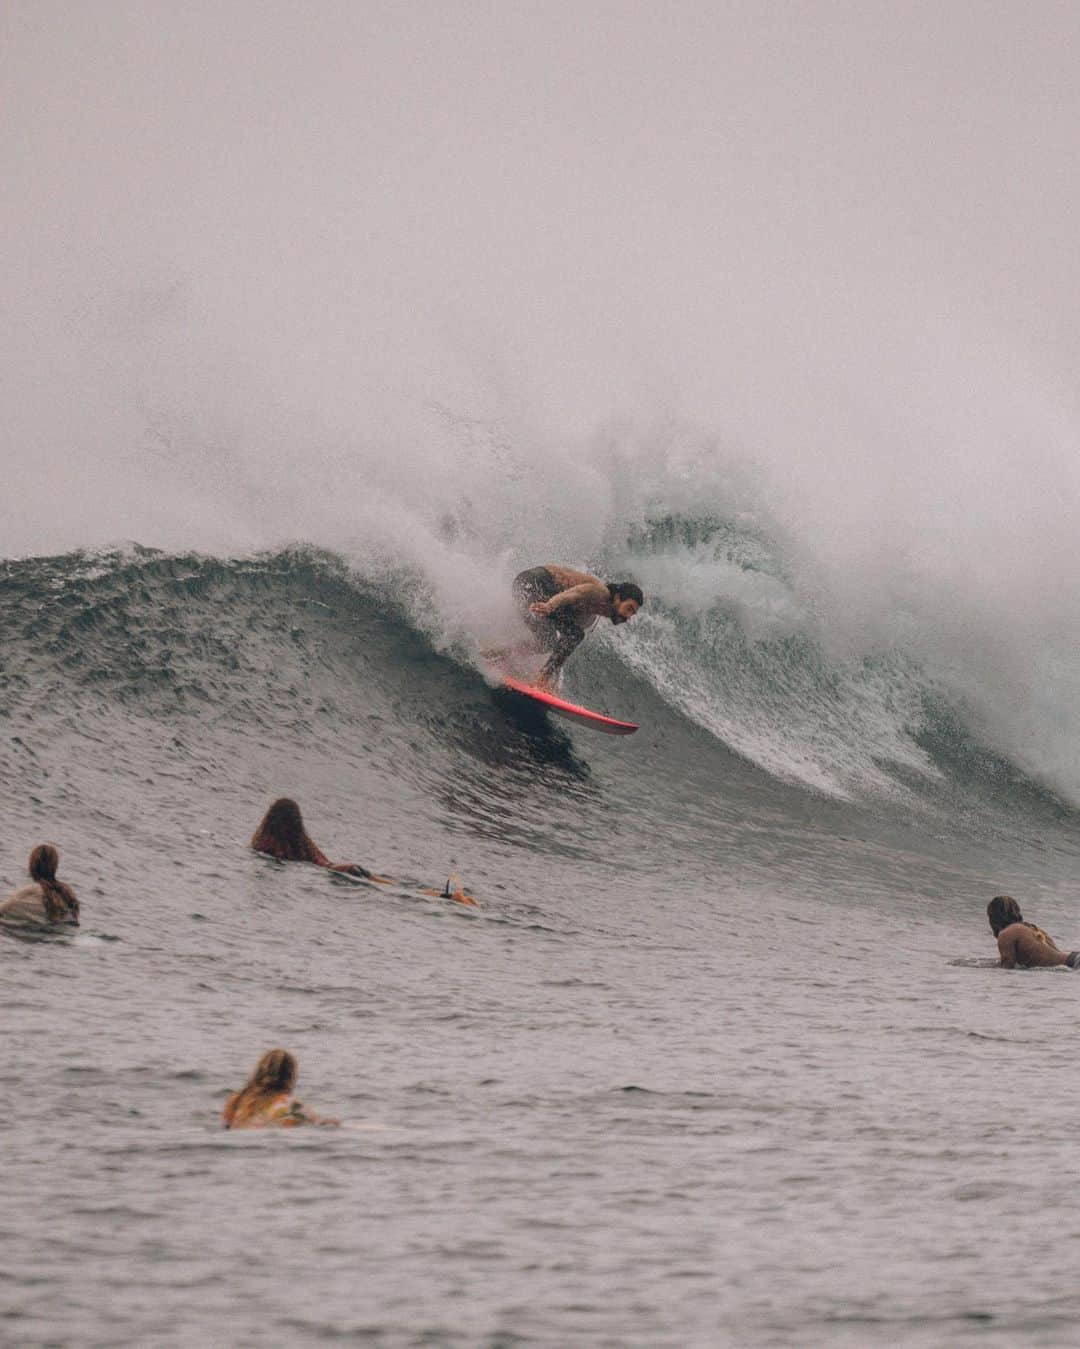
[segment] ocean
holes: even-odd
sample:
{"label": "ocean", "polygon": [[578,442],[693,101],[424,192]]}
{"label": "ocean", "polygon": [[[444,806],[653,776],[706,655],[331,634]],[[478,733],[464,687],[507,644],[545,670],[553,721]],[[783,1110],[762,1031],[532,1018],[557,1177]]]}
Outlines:
{"label": "ocean", "polygon": [[[1077,1338],[1078,974],[1000,969],[985,905],[1004,892],[1066,949],[1080,945],[1080,252],[1077,248],[1080,7],[1072,0],[930,5],[891,0],[508,3],[504,0],[35,1],[0,16],[0,895],[24,882],[31,848],[52,841],[84,915],[75,933],[0,932],[6,1106],[0,1114],[0,1345],[31,1349],[364,1345],[379,1349],[824,1349],[1071,1346]],[[647,602],[630,624],[599,624],[566,667],[565,694],[641,729],[611,738],[539,713],[495,686],[481,653],[522,638],[511,578],[546,562],[640,583]],[[221,1106],[274,1047],[298,1056],[300,1100],[342,1128],[223,1132]],[[248,844],[268,805],[291,796],[322,851],[392,879],[382,886],[254,855]],[[471,909],[433,895],[454,872],[478,901]]]}
{"label": "ocean", "polygon": [[[591,636],[566,675],[572,696],[642,723],[637,736],[615,740],[540,716],[489,685],[475,660],[425,627],[426,598],[408,578],[367,580],[339,556],[304,548],[231,559],[130,548],[3,563],[2,772],[5,828],[0,883],[17,886],[31,845],[53,839],[84,911],[75,935],[0,934],[8,1057],[0,1339],[13,1345],[375,1344],[384,1346],[1070,1344],[1079,1305],[1069,1277],[1079,1244],[1069,1197],[1078,1088],[1070,1064],[1078,994],[1071,971],[1002,972],[983,911],[1004,890],[1063,942],[1076,937],[1075,876],[1080,831],[1074,807],[975,740],[908,663],[830,662],[808,637],[738,643],[726,603],[690,618],[659,598],[631,624]],[[264,1050],[280,1045],[299,1056],[301,1099],[345,1121],[341,1129],[226,1134],[218,1114]],[[298,798],[310,833],[334,860],[359,861],[395,879],[384,888],[254,856],[246,843],[270,799]],[[732,554],[732,528],[664,522],[636,541],[638,572]],[[781,734],[737,753],[714,725],[719,704],[741,705],[758,681],[758,725],[786,698]],[[454,870],[480,900],[474,911],[420,893]],[[891,753],[871,761],[863,734],[872,714]],[[824,739],[796,744],[801,723],[817,725]]]}

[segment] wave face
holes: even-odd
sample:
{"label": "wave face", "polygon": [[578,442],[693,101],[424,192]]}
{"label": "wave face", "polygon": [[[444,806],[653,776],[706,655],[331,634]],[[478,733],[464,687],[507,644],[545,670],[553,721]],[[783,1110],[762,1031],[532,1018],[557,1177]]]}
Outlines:
{"label": "wave face", "polygon": [[[648,871],[718,854],[718,820],[738,818],[760,799],[779,817],[859,820],[897,831],[949,831],[958,817],[975,834],[1023,833],[1024,823],[1051,826],[1070,837],[1076,819],[1069,805],[979,738],[977,722],[912,658],[895,652],[863,657],[830,653],[771,547],[759,532],[721,522],[667,518],[631,536],[620,551],[648,589],[649,603],[631,626],[598,628],[567,669],[566,689],[581,702],[640,720],[644,730],[621,749],[565,730],[488,686],[467,630],[447,625],[427,578],[403,569],[365,579],[342,557],[302,549],[231,561],[138,548],[4,564],[0,586],[6,621],[3,716],[15,732],[2,743],[0,766],[12,788],[34,801],[50,771],[87,772],[86,793],[101,771],[145,773],[161,753],[173,772],[192,771],[191,789],[212,789],[215,772],[234,785],[252,773],[272,795],[287,791],[277,773],[322,786],[320,754],[332,752],[377,789],[367,804],[371,829],[391,843],[448,822],[476,837],[525,842],[604,862],[603,813],[613,811],[625,829],[682,841],[625,863]],[[519,631],[512,620],[497,633],[511,641]]]}
{"label": "wave face", "polygon": [[[642,581],[650,600],[629,638],[604,646],[674,708],[767,773],[840,798],[890,791],[909,776],[935,778],[940,767],[932,741],[943,716],[966,727],[973,741],[1070,803],[1080,802],[1080,603],[1075,551],[1063,514],[1076,468],[1055,459],[1062,441],[1030,481],[1017,481],[1006,453],[985,468],[989,478],[954,518],[944,504],[965,496],[965,475],[944,470],[925,499],[895,478],[877,494],[859,487],[838,489],[834,464],[790,465],[779,453],[740,458],[725,439],[675,425],[643,431],[616,424],[568,445],[505,417],[473,419],[433,404],[408,428],[348,454],[331,452],[324,432],[310,429],[286,448],[269,430],[257,451],[222,426],[229,449],[209,451],[177,409],[153,420],[168,447],[139,460],[128,497],[128,466],[107,454],[76,518],[66,518],[67,503],[37,501],[37,467],[23,478],[27,511],[5,531],[12,544],[59,534],[81,545],[118,536],[230,556],[277,552],[288,539],[336,555],[358,583],[395,598],[410,621],[441,650],[463,653],[495,643],[513,624],[508,585],[516,569],[552,559]],[[180,406],[198,401],[196,370]]]}

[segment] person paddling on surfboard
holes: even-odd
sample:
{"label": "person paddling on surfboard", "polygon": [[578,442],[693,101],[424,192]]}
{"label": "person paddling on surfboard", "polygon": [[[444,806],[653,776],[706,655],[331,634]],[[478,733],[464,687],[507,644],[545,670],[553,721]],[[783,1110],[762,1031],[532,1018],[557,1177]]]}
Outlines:
{"label": "person paddling on surfboard", "polygon": [[259,825],[249,845],[254,851],[270,856],[279,861],[298,861],[309,862],[332,871],[379,883],[389,883],[388,878],[376,875],[357,863],[332,863],[314,843],[306,831],[298,804],[290,798],[279,798],[272,803]]}
{"label": "person paddling on surfboard", "polygon": [[643,592],[637,584],[627,581],[607,583],[590,574],[554,564],[547,564],[520,572],[512,582],[512,591],[522,618],[532,633],[537,647],[550,653],[536,682],[537,688],[554,691],[562,666],[599,618],[607,617],[614,625],[628,622],[645,602]]}
{"label": "person paddling on surfboard", "polygon": [[987,913],[991,929],[997,941],[1002,967],[1008,969],[1066,965],[1073,969],[1080,968],[1080,951],[1063,952],[1050,936],[1034,924],[1024,920],[1018,902],[1010,896],[996,896],[987,905]]}

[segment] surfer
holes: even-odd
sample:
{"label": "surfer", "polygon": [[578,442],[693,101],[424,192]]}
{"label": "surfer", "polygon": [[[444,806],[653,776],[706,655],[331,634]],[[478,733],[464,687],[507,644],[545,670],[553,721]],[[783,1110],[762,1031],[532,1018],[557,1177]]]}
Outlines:
{"label": "surfer", "polygon": [[263,1055],[245,1086],[230,1096],[223,1110],[222,1121],[224,1128],[293,1127],[305,1124],[337,1126],[340,1120],[317,1116],[294,1099],[293,1092],[297,1075],[297,1062],[294,1055],[282,1049],[273,1049]]}
{"label": "surfer", "polygon": [[629,621],[645,602],[641,587],[632,582],[607,583],[588,573],[553,564],[547,564],[522,571],[513,579],[512,592],[523,620],[533,634],[536,648],[550,653],[537,681],[537,687],[551,691],[565,662],[599,618],[607,617],[616,626]]}
{"label": "surfer", "polygon": [[42,844],[34,848],[29,859],[30,883],[12,892],[0,905],[0,918],[10,921],[50,926],[55,925],[79,925],[80,905],[73,891],[67,884],[57,881],[58,851],[54,845]]}
{"label": "surfer", "polygon": [[1062,952],[1050,936],[1034,924],[1024,920],[1018,902],[1010,896],[997,896],[988,903],[987,912],[991,929],[997,941],[1002,967],[1006,969],[1056,966],[1065,965],[1075,969],[1080,968],[1080,951]]}
{"label": "surfer", "polygon": [[255,832],[250,845],[254,851],[273,857],[280,861],[305,861],[332,871],[375,882],[388,883],[387,878],[378,876],[357,863],[331,863],[306,833],[298,804],[290,798],[279,798],[272,803]]}

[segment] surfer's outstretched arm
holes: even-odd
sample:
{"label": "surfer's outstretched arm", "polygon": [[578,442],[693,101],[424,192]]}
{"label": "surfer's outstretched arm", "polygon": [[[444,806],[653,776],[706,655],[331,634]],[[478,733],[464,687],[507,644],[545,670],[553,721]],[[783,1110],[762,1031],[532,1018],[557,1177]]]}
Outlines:
{"label": "surfer's outstretched arm", "polygon": [[294,1101],[291,1106],[288,1115],[281,1120],[282,1127],[294,1127],[305,1124],[328,1127],[340,1127],[340,1119],[317,1115],[299,1102]]}
{"label": "surfer's outstretched arm", "polygon": [[332,872],[338,873],[361,879],[383,883],[388,883],[388,879],[372,872],[358,863],[333,863],[320,850],[316,849],[318,855],[313,859],[316,864]]}
{"label": "surfer's outstretched arm", "polygon": [[598,582],[588,582],[575,585],[554,595],[550,599],[533,602],[530,607],[531,611],[540,616],[549,616],[568,605],[577,605],[589,601],[606,600],[608,595],[607,587]]}
{"label": "surfer's outstretched arm", "polygon": [[372,872],[358,863],[326,863],[327,869],[333,872],[343,874],[351,877],[384,884],[391,883],[390,879]]}

